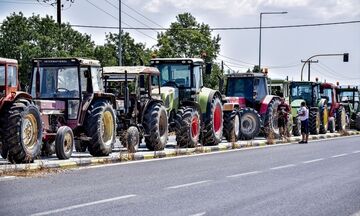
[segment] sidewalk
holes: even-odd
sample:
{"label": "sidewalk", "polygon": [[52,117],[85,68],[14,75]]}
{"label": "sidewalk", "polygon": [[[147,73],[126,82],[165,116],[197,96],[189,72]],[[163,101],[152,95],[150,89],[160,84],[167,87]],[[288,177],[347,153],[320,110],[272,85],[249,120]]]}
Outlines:
{"label": "sidewalk", "polygon": [[[111,155],[104,157],[93,157],[88,153],[79,153],[74,151],[71,158],[67,160],[58,160],[56,156],[46,157],[37,160],[33,163],[29,164],[11,164],[6,160],[0,158],[0,176],[9,172],[33,171],[44,169],[61,168],[71,168],[111,163],[117,163],[127,161],[146,160],[156,158],[174,157],[176,156],[197,154],[236,149],[247,148],[284,143],[296,143],[302,139],[299,137],[291,137],[288,141],[274,140],[269,141],[264,139],[258,139],[246,141],[240,141],[233,143],[223,142],[216,146],[199,146],[195,148],[177,148],[174,141],[170,141],[165,150],[155,152],[147,150],[144,145],[141,145],[138,152],[134,154],[127,153],[126,149],[117,146]],[[315,135],[310,135],[308,140],[316,140],[332,138],[342,136],[338,133]],[[360,135],[360,131],[348,131],[348,136]]]}

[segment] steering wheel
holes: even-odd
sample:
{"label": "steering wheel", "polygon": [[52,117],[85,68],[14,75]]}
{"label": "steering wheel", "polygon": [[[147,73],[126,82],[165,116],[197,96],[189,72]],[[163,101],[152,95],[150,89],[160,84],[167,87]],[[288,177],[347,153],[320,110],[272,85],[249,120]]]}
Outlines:
{"label": "steering wheel", "polygon": [[[67,93],[71,91],[65,88],[58,88],[57,87],[56,92],[65,92]],[[62,91],[60,91],[60,90],[61,90]]]}
{"label": "steering wheel", "polygon": [[179,88],[176,82],[172,80],[170,80],[166,82],[162,85],[164,86],[168,86],[172,87]]}

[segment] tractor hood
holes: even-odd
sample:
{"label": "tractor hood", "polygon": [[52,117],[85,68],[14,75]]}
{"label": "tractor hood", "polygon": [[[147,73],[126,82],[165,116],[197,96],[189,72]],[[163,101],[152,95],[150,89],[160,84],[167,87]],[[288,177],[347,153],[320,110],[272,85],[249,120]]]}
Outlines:
{"label": "tractor hood", "polygon": [[179,91],[177,88],[168,86],[163,86],[165,87],[161,87],[161,98],[164,103],[165,106],[168,113],[173,110],[176,112],[177,112],[178,105],[179,101]]}
{"label": "tractor hood", "polygon": [[35,103],[43,114],[63,114],[65,110],[66,106],[65,105],[65,101],[46,100],[45,100],[35,100]]}
{"label": "tractor hood", "polygon": [[298,110],[300,108],[301,104],[301,102],[305,101],[302,99],[297,99],[291,102],[291,112],[292,116],[297,116]]}
{"label": "tractor hood", "polygon": [[225,101],[228,103],[231,103],[238,104],[240,108],[245,108],[246,106],[246,101],[245,97],[225,97]]}

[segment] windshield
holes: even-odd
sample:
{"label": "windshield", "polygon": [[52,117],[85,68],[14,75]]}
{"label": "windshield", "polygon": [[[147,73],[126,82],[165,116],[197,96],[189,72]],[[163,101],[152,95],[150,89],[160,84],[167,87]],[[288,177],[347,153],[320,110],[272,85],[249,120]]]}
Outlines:
{"label": "windshield", "polygon": [[183,87],[187,88],[191,87],[191,67],[190,65],[174,64],[158,64],[157,67],[161,74],[161,85],[166,85],[170,83],[175,83],[179,87]]}
{"label": "windshield", "polygon": [[332,89],[325,89],[324,88],[323,93],[322,95],[327,97],[329,105],[330,104],[332,103]]}
{"label": "windshield", "polygon": [[[78,68],[75,66],[69,66],[65,67],[39,67],[40,83],[40,93],[39,98],[79,98],[79,89]],[[37,67],[35,67],[33,73],[33,78],[31,94],[34,98],[36,95],[36,81]]]}
{"label": "windshield", "polygon": [[0,65],[0,86],[4,86],[5,84],[5,65]]}
{"label": "windshield", "polygon": [[249,100],[253,100],[253,84],[254,78],[241,78],[235,79],[237,78],[231,78],[233,79],[228,79],[227,86],[226,95],[230,97],[243,97]]}
{"label": "windshield", "polygon": [[342,102],[349,101],[359,101],[359,92],[355,91],[354,92],[352,91],[344,91],[340,92],[340,97]]}
{"label": "windshield", "polygon": [[292,100],[300,99],[304,99],[306,102],[306,103],[308,106],[312,104],[312,94],[313,89],[311,84],[307,84],[307,83],[302,84],[294,83],[291,87],[291,96]]}

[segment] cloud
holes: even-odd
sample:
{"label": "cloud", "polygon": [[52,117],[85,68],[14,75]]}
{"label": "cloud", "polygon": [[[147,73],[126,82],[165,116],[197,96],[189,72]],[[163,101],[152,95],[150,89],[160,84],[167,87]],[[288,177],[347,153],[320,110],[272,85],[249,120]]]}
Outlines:
{"label": "cloud", "polygon": [[[360,18],[360,0],[279,0],[150,0],[144,5],[142,1],[142,8],[148,12],[157,13],[165,11],[170,11],[175,9],[180,10],[196,10],[221,13],[230,17],[239,17],[245,15],[256,15],[262,10],[282,10],[293,11],[298,13],[302,13],[308,16],[325,19],[338,18]],[[140,3],[140,1],[135,0],[134,2]]]}

